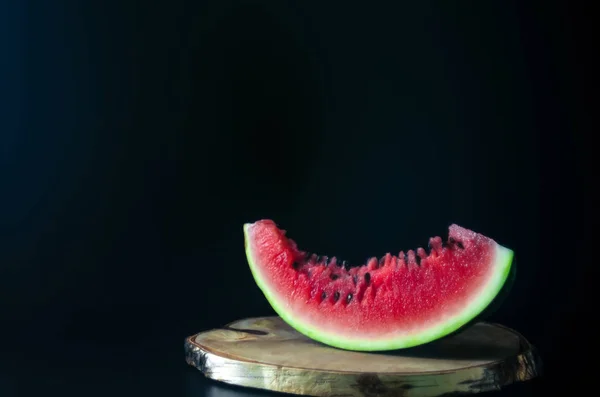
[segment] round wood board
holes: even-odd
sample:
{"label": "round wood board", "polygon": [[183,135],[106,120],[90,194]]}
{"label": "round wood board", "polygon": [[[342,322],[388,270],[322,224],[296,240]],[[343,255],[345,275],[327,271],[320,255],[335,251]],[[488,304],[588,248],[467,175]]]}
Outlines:
{"label": "round wood board", "polygon": [[452,336],[416,348],[376,353],[348,351],[326,346],[310,339],[294,330],[278,317],[260,317],[236,321],[221,328],[199,333],[185,339],[186,363],[199,369],[206,377],[229,384],[295,394],[332,397],[351,396],[383,397],[438,396],[449,393],[474,393],[498,390],[509,384],[530,379],[539,375],[541,363],[535,349],[523,336],[512,330],[496,324],[478,323]]}

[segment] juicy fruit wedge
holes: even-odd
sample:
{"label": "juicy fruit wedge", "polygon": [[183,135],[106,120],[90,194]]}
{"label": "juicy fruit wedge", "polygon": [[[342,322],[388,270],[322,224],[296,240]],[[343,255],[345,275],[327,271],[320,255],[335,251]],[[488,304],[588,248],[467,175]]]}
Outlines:
{"label": "juicy fruit wedge", "polygon": [[299,249],[293,240],[270,219],[244,225],[245,247],[248,262],[255,281],[279,316],[294,329],[312,339],[334,347],[350,350],[376,351],[406,348],[430,342],[452,333],[474,320],[495,300],[505,284],[513,263],[513,251],[500,245],[490,238],[457,225],[450,225],[447,241],[438,237],[430,238],[427,251],[422,248],[371,259],[361,266],[352,267],[339,258],[315,255]]}

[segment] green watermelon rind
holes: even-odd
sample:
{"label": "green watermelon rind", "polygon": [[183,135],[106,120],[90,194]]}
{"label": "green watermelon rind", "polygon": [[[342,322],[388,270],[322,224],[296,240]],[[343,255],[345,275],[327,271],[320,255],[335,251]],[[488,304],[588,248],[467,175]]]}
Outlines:
{"label": "green watermelon rind", "polygon": [[350,339],[343,336],[321,331],[315,327],[299,320],[288,312],[281,302],[277,300],[265,281],[260,276],[260,271],[254,259],[252,249],[248,243],[249,239],[249,228],[252,224],[244,224],[245,252],[255,282],[260,289],[275,312],[288,324],[297,331],[314,340],[330,346],[346,350],[363,351],[385,351],[403,349],[425,344],[453,333],[477,318],[491,304],[501,291],[509,276],[513,264],[514,252],[508,248],[496,243],[496,253],[491,277],[478,296],[473,297],[470,304],[450,319],[442,322],[439,326],[434,326],[410,336],[400,336],[382,340],[364,339]]}

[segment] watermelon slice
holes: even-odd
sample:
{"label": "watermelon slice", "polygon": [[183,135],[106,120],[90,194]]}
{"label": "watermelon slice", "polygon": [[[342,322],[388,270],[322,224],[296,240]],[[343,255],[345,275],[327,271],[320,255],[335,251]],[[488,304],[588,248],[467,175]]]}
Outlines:
{"label": "watermelon slice", "polygon": [[438,237],[429,238],[428,251],[422,248],[400,252],[398,256],[387,254],[379,258],[373,257],[361,266],[350,266],[340,258],[321,256],[298,249],[297,244],[270,219],[244,224],[245,249],[250,268],[256,283],[279,316],[293,328],[312,339],[328,345],[347,350],[376,351],[406,348],[430,342],[455,332],[479,317],[500,294],[513,267],[513,251],[500,245],[490,238],[454,224],[450,226],[447,242]]}

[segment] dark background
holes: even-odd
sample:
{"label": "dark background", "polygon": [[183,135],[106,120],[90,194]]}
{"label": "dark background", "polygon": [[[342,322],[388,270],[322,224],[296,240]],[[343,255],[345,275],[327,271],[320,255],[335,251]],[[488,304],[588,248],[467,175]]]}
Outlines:
{"label": "dark background", "polygon": [[244,254],[242,224],[264,218],[275,219],[303,248],[355,260],[424,245],[430,236],[444,235],[450,222],[484,233],[516,251],[519,273],[512,293],[493,320],[517,329],[539,348],[546,365],[544,377],[532,394],[557,390],[593,373],[578,357],[594,349],[590,319],[596,247],[590,243],[592,128],[589,116],[591,34],[585,10],[545,2],[538,7],[506,3],[388,2],[221,1],[5,2],[0,13],[2,44],[2,202],[0,268],[0,315],[3,336],[0,395],[8,396],[61,390],[96,395],[244,395],[200,380],[201,375],[184,363],[183,340],[188,335],[244,317],[273,314],[251,277]]}

